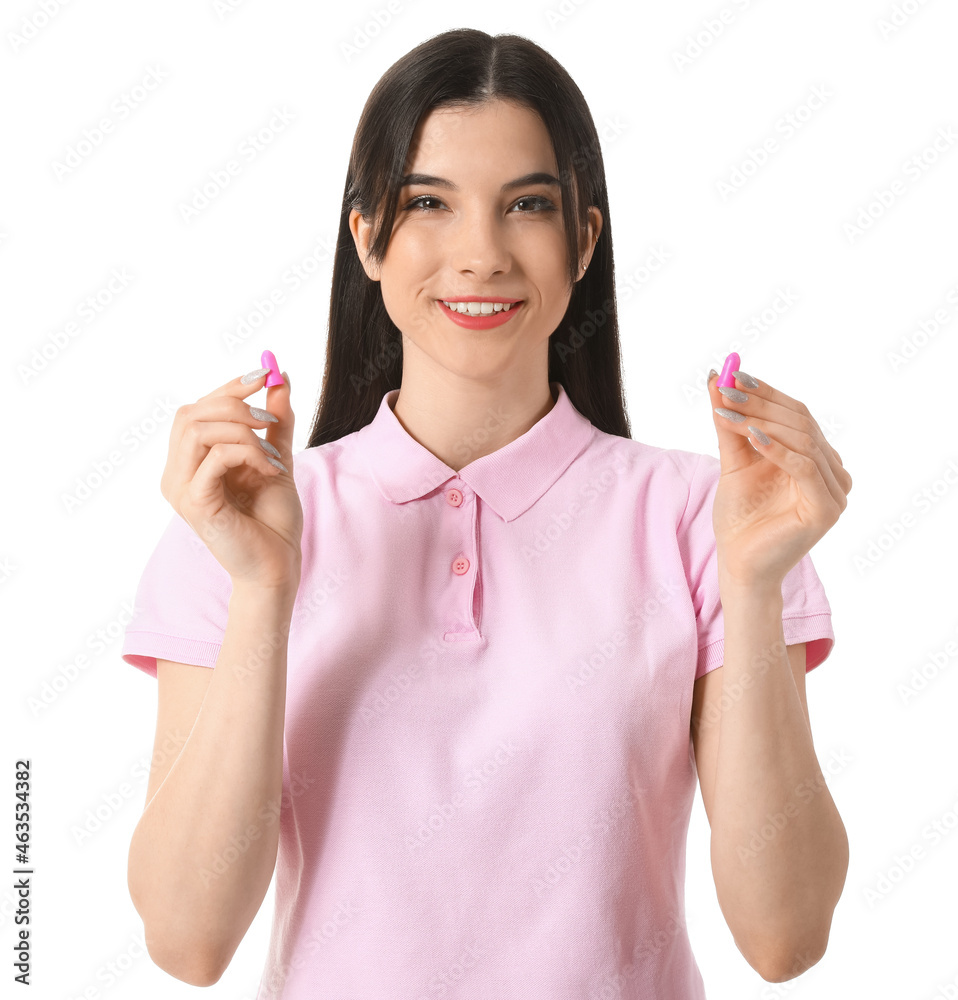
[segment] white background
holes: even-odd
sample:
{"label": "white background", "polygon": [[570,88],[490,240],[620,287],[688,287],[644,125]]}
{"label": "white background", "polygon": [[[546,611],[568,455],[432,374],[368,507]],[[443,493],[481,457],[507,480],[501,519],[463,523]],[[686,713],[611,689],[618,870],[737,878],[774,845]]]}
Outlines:
{"label": "white background", "polygon": [[[815,747],[850,837],[851,863],[824,960],[797,981],[765,984],[738,952],[714,897],[705,809],[696,797],[688,844],[688,928],[710,1000],[775,997],[944,997],[958,992],[954,887],[958,878],[958,786],[956,752],[955,418],[958,182],[957,9],[946,2],[726,3],[732,21],[683,67],[675,61],[723,3],[457,4],[401,0],[384,30],[364,35],[381,0],[366,5],[244,0],[231,9],[200,1],[146,5],[107,0],[37,3],[4,3],[0,38],[0,271],[12,432],[4,465],[0,600],[5,647],[0,790],[3,870],[12,870],[14,760],[33,759],[33,997],[176,998],[194,990],[158,969],[136,944],[142,928],[126,886],[126,852],[144,800],[155,718],[156,682],[119,659],[122,628],[143,566],[173,512],[158,490],[173,409],[258,366],[265,346],[290,373],[297,424],[294,451],[302,450],[322,377],[332,257],[257,332],[232,350],[223,338],[289,268],[335,238],[350,143],[367,93],[390,64],[420,41],[452,26],[524,34],[553,53],[582,88],[602,137],[610,194],[622,343],[633,437],[654,445],[719,454],[703,377],[738,348],[743,369],[807,404],[855,480],[847,511],[811,553],[832,605],[836,644],[829,659],[807,677]],[[281,107],[295,118],[196,218],[184,222],[180,207]],[[273,889],[211,997],[253,998],[266,956]],[[13,876],[0,876],[1,976],[11,981]],[[115,129],[60,178],[54,164],[107,114]],[[779,148],[727,198],[718,187],[770,136]],[[110,108],[155,68],[164,79],[122,120]],[[114,268],[131,278],[88,324],[78,310],[109,283]],[[900,690],[923,665],[930,679],[905,702]],[[921,856],[903,878],[895,859],[914,851]],[[654,249],[667,257],[656,273],[641,270]],[[35,709],[43,687],[56,681],[56,699]],[[779,128],[789,113],[802,125],[788,138]],[[858,234],[848,229],[871,204],[873,214]],[[80,481],[91,484],[89,496],[69,507]],[[109,636],[103,651],[90,654],[98,629]],[[807,104],[815,88],[830,95],[823,106]],[[927,835],[934,821],[947,833],[937,843]],[[78,836],[97,810],[101,827]],[[898,6],[900,27],[881,30]],[[55,343],[71,320],[77,335]]]}

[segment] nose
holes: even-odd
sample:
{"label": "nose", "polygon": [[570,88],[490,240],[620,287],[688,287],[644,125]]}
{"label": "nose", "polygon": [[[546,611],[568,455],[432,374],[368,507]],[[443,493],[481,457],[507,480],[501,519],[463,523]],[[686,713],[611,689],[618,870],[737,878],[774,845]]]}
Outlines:
{"label": "nose", "polygon": [[504,223],[487,210],[483,211],[477,209],[465,214],[455,229],[451,251],[453,266],[461,272],[473,274],[479,283],[484,283],[494,274],[507,272],[511,266],[511,252],[504,229]]}

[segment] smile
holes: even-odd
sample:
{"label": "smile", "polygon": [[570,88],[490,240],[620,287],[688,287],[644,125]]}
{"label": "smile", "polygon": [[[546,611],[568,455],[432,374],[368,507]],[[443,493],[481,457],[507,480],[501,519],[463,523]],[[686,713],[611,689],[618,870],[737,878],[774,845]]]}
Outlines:
{"label": "smile", "polygon": [[515,302],[463,302],[447,304],[444,300],[437,300],[438,305],[445,315],[458,325],[472,329],[484,329],[497,326],[509,321],[521,308],[524,303],[522,300]]}
{"label": "smile", "polygon": [[487,315],[493,312],[508,311],[514,303],[504,301],[500,302],[484,300],[468,301],[455,301],[441,300],[447,307],[462,314],[477,315]]}

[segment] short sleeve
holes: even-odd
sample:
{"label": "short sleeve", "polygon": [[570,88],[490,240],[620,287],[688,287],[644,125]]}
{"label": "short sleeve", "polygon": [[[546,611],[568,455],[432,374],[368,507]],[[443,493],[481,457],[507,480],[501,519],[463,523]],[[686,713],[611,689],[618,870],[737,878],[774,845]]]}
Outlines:
{"label": "short sleeve", "polygon": [[[696,679],[724,663],[724,622],[718,584],[716,544],[712,522],[712,507],[721,471],[721,462],[717,457],[705,454],[696,456],[689,452],[673,452],[681,469],[691,469],[688,502],[679,527],[679,541],[695,612],[697,629],[697,654]],[[828,658],[834,644],[831,611],[822,583],[815,570],[810,555],[806,554],[787,574],[782,585],[783,609],[783,634],[786,646],[806,642],[806,673]]]}
{"label": "short sleeve", "polygon": [[232,583],[230,576],[185,520],[175,513],[149,559],[141,576],[135,596],[133,616],[126,628],[121,653],[123,661],[136,667],[153,677],[157,675],[157,658],[210,667],[214,666],[225,634]]}

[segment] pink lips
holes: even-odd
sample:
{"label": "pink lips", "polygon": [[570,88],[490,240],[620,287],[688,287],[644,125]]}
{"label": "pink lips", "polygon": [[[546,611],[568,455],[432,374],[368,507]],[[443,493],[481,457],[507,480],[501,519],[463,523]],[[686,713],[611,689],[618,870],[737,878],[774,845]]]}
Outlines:
{"label": "pink lips", "polygon": [[439,306],[445,315],[460,326],[471,329],[486,329],[499,326],[507,322],[522,308],[523,300],[513,300],[501,298],[483,297],[474,297],[470,299],[459,298],[448,301],[515,302],[510,309],[483,315],[476,315],[462,314],[448,308],[442,300],[437,300]]}

